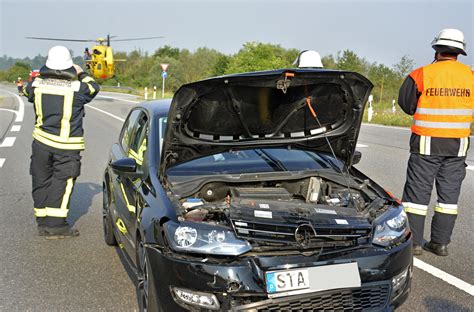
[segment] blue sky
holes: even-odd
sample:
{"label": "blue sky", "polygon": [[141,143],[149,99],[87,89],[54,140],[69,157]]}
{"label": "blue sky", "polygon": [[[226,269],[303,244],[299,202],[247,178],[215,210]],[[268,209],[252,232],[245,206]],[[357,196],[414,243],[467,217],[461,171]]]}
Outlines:
{"label": "blue sky", "polygon": [[[474,64],[474,1],[466,0],[438,1],[381,0],[375,1],[299,0],[198,0],[149,1],[73,0],[33,0],[22,1],[0,0],[0,54],[17,57],[34,56],[38,54],[46,55],[48,48],[56,43],[23,39],[27,36],[94,39],[109,33],[124,38],[163,35],[163,39],[149,41],[123,42],[113,45],[115,50],[130,51],[136,48],[152,52],[164,44],[194,50],[203,45],[229,54],[237,52],[246,41],[257,41],[279,44],[286,48],[313,49],[324,55],[350,49],[369,60],[391,66],[406,54],[413,58],[418,67],[430,62],[434,55],[429,43],[439,30],[446,27],[460,28],[464,33],[468,44],[468,56],[459,59],[466,64]],[[81,56],[85,43],[63,43]]]}

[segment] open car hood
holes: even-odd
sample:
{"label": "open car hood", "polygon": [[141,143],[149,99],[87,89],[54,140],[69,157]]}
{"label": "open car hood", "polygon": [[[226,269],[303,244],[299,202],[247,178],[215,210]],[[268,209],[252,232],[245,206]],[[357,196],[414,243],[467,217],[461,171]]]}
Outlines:
{"label": "open car hood", "polygon": [[329,141],[337,157],[344,161],[347,166],[351,166],[366,101],[373,86],[369,80],[357,73],[341,71],[306,69],[284,69],[271,71],[257,72],[218,77],[183,85],[174,95],[169,112],[166,132],[164,138],[160,169],[161,175],[170,167],[201,157],[231,150],[254,148],[282,147],[312,151],[330,153]]}

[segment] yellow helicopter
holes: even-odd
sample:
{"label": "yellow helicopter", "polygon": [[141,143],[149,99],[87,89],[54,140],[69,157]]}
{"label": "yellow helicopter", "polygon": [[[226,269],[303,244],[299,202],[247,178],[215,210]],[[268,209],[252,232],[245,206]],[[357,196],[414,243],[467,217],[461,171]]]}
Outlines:
{"label": "yellow helicopter", "polygon": [[97,38],[96,40],[80,39],[65,39],[57,38],[35,37],[25,37],[26,39],[45,40],[60,41],[83,42],[97,42],[97,44],[92,47],[92,53],[87,47],[84,52],[84,57],[87,69],[93,77],[101,79],[106,79],[114,77],[115,69],[115,62],[125,61],[125,59],[114,59],[112,48],[110,45],[111,40],[116,42],[123,41],[128,41],[145,40],[163,38],[162,36],[122,39],[113,39],[117,36],[110,36],[108,33],[106,38]]}

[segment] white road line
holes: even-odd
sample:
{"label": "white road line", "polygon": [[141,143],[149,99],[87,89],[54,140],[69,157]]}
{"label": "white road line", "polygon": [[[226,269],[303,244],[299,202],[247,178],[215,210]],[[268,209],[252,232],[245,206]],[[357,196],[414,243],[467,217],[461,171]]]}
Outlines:
{"label": "white road line", "polygon": [[361,124],[364,126],[368,126],[377,127],[387,128],[398,129],[402,130],[411,131],[411,128],[409,127],[392,126],[381,125],[379,124],[374,124],[366,123],[365,122]]}
{"label": "white road line", "polygon": [[2,168],[5,162],[5,159],[4,158],[0,158],[0,168]]}
{"label": "white road line", "polygon": [[126,120],[110,113],[95,107],[90,105],[91,104],[86,104],[86,106],[93,109],[103,113],[120,121],[123,122]]}
{"label": "white road line", "polygon": [[19,132],[21,128],[21,125],[13,125],[10,130],[12,132]]}
{"label": "white road line", "polygon": [[134,103],[140,103],[139,101],[135,101],[124,99],[108,96],[105,96],[99,95],[95,98],[100,98],[113,99],[119,101]]}
{"label": "white road line", "polygon": [[16,139],[16,137],[7,137],[3,140],[4,141],[0,143],[0,147],[11,147],[13,146]]}
{"label": "white road line", "polygon": [[474,172],[474,166],[473,165],[469,165],[465,168],[468,170],[473,170]]}
{"label": "white road line", "polygon": [[[376,127],[387,128],[403,130],[407,131],[411,131],[411,128],[409,127],[391,126],[382,125],[378,124],[374,124],[366,123],[365,122],[361,124],[364,126],[369,126]],[[474,135],[471,135],[470,138],[474,139]]]}
{"label": "white road line", "polygon": [[20,97],[20,96],[12,92],[5,90],[1,90],[12,95],[16,98],[19,104],[19,106],[18,111],[13,111],[16,113],[16,117],[15,122],[22,122],[24,118],[24,106],[25,106],[23,101]]}
{"label": "white road line", "polygon": [[135,98],[138,96],[131,94],[117,92],[101,91],[100,90],[100,94],[102,94],[106,93],[112,95],[121,95],[131,97],[135,97]]}
{"label": "white road line", "polygon": [[7,111],[15,114],[15,115],[18,113],[16,112],[18,111],[9,109],[1,108],[0,107],[0,111]]}
{"label": "white road line", "polygon": [[474,297],[474,286],[460,279],[441,270],[435,267],[416,258],[413,258],[414,266],[432,275],[465,292]]}
{"label": "white road line", "polygon": [[369,146],[368,145],[362,144],[357,144],[356,147],[360,148],[364,148]]}

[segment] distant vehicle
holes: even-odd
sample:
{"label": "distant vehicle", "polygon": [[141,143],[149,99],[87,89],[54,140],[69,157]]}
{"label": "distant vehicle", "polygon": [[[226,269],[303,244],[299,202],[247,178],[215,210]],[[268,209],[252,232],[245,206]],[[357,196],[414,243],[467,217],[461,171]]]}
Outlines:
{"label": "distant vehicle", "polygon": [[28,79],[28,82],[30,82],[36,77],[40,75],[39,70],[40,69],[36,69],[31,71],[30,71]]}
{"label": "distant vehicle", "polygon": [[97,38],[96,40],[84,39],[62,39],[56,38],[34,37],[25,37],[28,39],[60,41],[85,42],[97,42],[98,44],[93,46],[90,53],[87,47],[84,52],[85,57],[86,67],[93,77],[100,79],[106,79],[114,77],[115,73],[115,62],[122,61],[126,61],[123,59],[114,59],[112,48],[110,45],[111,40],[118,42],[119,41],[128,41],[145,40],[163,38],[162,36],[140,38],[122,39],[111,39],[116,36],[110,36],[108,33],[106,38]]}
{"label": "distant vehicle", "polygon": [[409,295],[412,276],[412,239],[406,215],[400,202],[353,166],[362,156],[355,149],[365,105],[373,85],[363,76],[353,72],[307,69],[295,69],[239,74],[209,79],[181,86],[172,99],[140,104],[129,113],[116,144],[112,146],[103,184],[103,221],[105,242],[110,245],[118,244],[137,275],[140,311],[223,310],[228,311],[390,311],[403,303]]}

